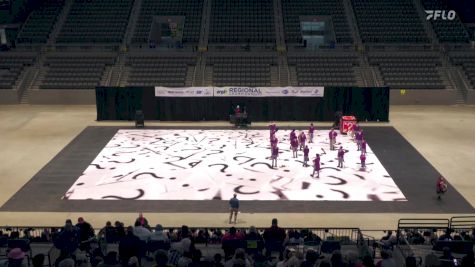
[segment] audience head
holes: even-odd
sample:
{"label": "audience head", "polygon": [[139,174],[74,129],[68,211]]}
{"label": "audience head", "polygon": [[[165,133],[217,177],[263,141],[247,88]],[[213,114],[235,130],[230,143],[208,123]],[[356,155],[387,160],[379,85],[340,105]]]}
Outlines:
{"label": "audience head", "polygon": [[389,251],[387,250],[382,250],[380,254],[381,254],[382,259],[389,259],[391,255]]}
{"label": "audience head", "polygon": [[155,228],[156,233],[157,232],[159,232],[163,231],[163,226],[161,224],[157,224]]}
{"label": "audience head", "polygon": [[76,256],[75,262],[75,266],[78,267],[87,267],[88,265],[88,259],[86,257],[81,255],[82,256]]}
{"label": "audience head", "polygon": [[111,252],[108,252],[104,259],[104,263],[108,265],[114,265],[118,263],[117,256],[117,252],[113,251],[109,251]]}
{"label": "audience head", "polygon": [[449,247],[444,247],[443,250],[443,256],[446,257],[451,256],[451,251]]}
{"label": "audience head", "polygon": [[246,263],[245,260],[241,259],[234,259],[232,265],[234,267],[246,267]]}
{"label": "audience head", "polygon": [[220,263],[222,260],[222,255],[220,253],[216,253],[213,258],[214,258],[214,262],[216,263]]}
{"label": "audience head", "polygon": [[127,234],[129,235],[133,235],[133,227],[132,226],[128,226],[127,229]]}
{"label": "audience head", "polygon": [[157,252],[155,254],[155,259],[157,266],[158,267],[160,267],[167,266],[168,260],[168,253],[164,250],[157,250]]}
{"label": "audience head", "polygon": [[181,234],[182,238],[188,237],[189,235],[189,230],[188,226],[184,225],[182,225],[181,230]]}
{"label": "audience head", "polygon": [[25,252],[24,252],[19,248],[14,248],[9,251],[7,256],[9,259],[18,260],[22,260],[25,256]]}
{"label": "audience head", "polygon": [[330,262],[326,260],[324,260],[320,263],[319,267],[330,267],[332,266]]}
{"label": "audience head", "polygon": [[305,259],[308,263],[312,263],[312,264],[316,263],[319,257],[318,252],[313,249],[308,249],[306,255],[305,254]]}
{"label": "audience head", "polygon": [[201,250],[197,249],[198,250],[194,250],[192,257],[192,261],[195,263],[199,263],[201,260],[202,254]]}
{"label": "audience head", "polygon": [[109,221],[107,221],[106,224],[107,227],[111,227],[112,225],[113,224]]}
{"label": "audience head", "polygon": [[44,262],[45,256],[44,254],[38,254],[34,256],[32,260],[33,267],[42,267],[44,266]]}
{"label": "audience head", "polygon": [[231,227],[229,230],[229,232],[231,235],[235,235],[237,231],[235,227]]}
{"label": "audience head", "polygon": [[241,248],[239,248],[235,250],[234,259],[240,259],[244,260],[246,259],[245,250]]}
{"label": "audience head", "polygon": [[67,258],[63,260],[59,263],[58,267],[75,267],[75,263],[73,259],[69,258]]}
{"label": "audience head", "polygon": [[141,266],[139,264],[138,258],[135,256],[131,257],[128,261],[128,267],[137,267]]}
{"label": "audience head", "polygon": [[77,221],[78,221],[78,224],[83,224],[85,222],[83,218],[84,217],[79,217]]}
{"label": "audience head", "polygon": [[374,265],[374,259],[369,255],[367,255],[363,257],[362,264],[366,267],[373,267]]}
{"label": "audience head", "polygon": [[275,218],[273,218],[272,221],[272,226],[277,226],[278,224],[278,220]]}

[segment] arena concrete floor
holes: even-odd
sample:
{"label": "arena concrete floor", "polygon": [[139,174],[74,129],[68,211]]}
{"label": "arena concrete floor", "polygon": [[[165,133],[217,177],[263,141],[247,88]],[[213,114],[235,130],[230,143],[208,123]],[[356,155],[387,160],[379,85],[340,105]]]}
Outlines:
{"label": "arena concrete floor", "polygon": [[[1,105],[0,110],[0,207],[8,200],[44,166],[87,126],[130,126],[132,122],[95,122],[96,114],[95,106],[61,106]],[[475,106],[391,106],[389,123],[370,123],[362,125],[393,126],[458,190],[473,207],[475,207],[475,155],[473,151],[475,144]],[[395,229],[399,218],[448,218],[456,214],[369,213],[300,213],[284,214],[260,213],[256,214],[243,212],[239,216],[237,226],[248,226],[267,227],[273,217],[279,218],[280,225],[286,227],[358,227],[362,229],[372,230]],[[120,220],[130,225],[135,219],[138,213],[103,213],[35,212],[0,212],[0,225],[21,226],[59,226],[68,218],[75,220],[80,215],[97,227],[101,227],[108,220]],[[162,213],[158,212],[144,214],[152,224],[158,223],[171,227],[183,225],[223,227],[227,227],[227,213]],[[227,122],[147,122],[147,125],[164,126],[225,126]],[[304,126],[309,122],[278,122],[283,126]],[[317,126],[329,126],[329,123],[318,123]]]}

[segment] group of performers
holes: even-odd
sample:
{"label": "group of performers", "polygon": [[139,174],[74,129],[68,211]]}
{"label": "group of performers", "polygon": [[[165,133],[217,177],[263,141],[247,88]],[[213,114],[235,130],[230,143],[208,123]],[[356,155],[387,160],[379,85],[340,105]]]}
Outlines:
{"label": "group of performers", "polygon": [[[292,158],[298,158],[298,150],[303,151],[303,166],[308,168],[309,155],[310,149],[306,143],[307,139],[307,136],[303,130],[297,135],[296,131],[294,128],[290,134],[289,138],[290,142],[290,149],[292,152]],[[365,160],[366,162],[366,146],[367,146],[363,131],[357,124],[351,125],[348,134],[356,143],[358,151],[361,151],[360,157],[361,169],[366,170]],[[278,127],[274,122],[269,125],[270,135],[271,158],[272,162],[271,164],[272,168],[277,167],[277,161],[279,154],[278,140],[276,134]],[[320,156],[317,152],[313,161],[313,172],[311,176],[314,177],[315,173],[317,174],[316,178],[319,178],[321,168],[320,163]],[[341,146],[337,151],[338,168],[344,168],[344,156],[347,151]],[[329,133],[329,143],[331,151],[336,150],[336,143],[337,132],[332,128]],[[313,143],[315,130],[313,123],[311,123],[308,132],[308,143]]]}

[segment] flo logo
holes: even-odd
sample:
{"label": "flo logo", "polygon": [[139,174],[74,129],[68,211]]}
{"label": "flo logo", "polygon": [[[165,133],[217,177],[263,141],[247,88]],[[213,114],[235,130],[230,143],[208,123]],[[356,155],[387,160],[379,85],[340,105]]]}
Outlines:
{"label": "flo logo", "polygon": [[453,10],[445,11],[447,10],[425,10],[425,11],[427,15],[426,20],[434,20],[434,21],[439,19],[444,20],[450,20],[448,21],[454,20],[456,16],[456,12]]}

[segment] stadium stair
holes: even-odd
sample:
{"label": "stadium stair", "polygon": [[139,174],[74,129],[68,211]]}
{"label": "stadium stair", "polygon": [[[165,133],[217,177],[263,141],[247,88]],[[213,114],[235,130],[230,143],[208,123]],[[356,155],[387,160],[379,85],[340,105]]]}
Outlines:
{"label": "stadium stair", "polygon": [[56,38],[57,38],[65,22],[73,4],[74,0],[65,0],[63,8],[61,12],[58,17],[57,21],[54,26],[52,31],[47,42],[47,46],[50,47],[56,42]]}

